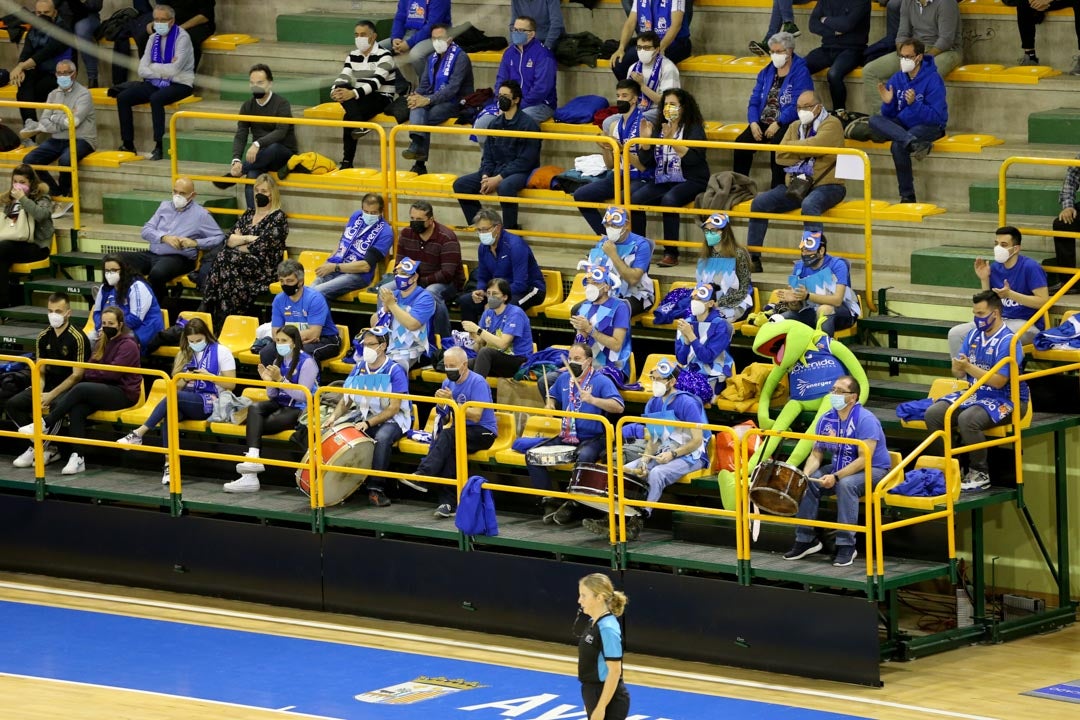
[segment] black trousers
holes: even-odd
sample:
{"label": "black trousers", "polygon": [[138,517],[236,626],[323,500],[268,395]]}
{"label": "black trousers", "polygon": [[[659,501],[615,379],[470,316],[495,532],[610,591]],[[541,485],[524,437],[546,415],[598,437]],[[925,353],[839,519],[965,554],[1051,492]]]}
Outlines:
{"label": "black trousers", "polygon": [[[624,683],[621,679],[605,711],[604,720],[625,720],[629,713],[630,697]],[[603,690],[603,683],[582,683],[582,697],[588,717],[591,717],[593,711],[596,707]]]}
{"label": "black trousers", "polygon": [[[754,139],[751,128],[749,126],[736,138],[736,142],[745,143],[753,143],[757,142],[763,145],[774,144],[780,144],[788,126],[782,123],[776,134],[771,138],[766,138],[764,134],[768,126],[759,122],[763,135],[760,141]],[[751,150],[734,150],[733,155],[734,160],[733,167],[734,172],[749,176],[755,152]],[[775,153],[770,152],[771,182],[770,188],[785,185],[783,168],[776,164]]]}
{"label": "black trousers", "polygon": [[[422,475],[452,479],[456,477],[456,458],[455,431],[447,430],[438,435],[432,443],[428,453],[420,463],[416,472]],[[496,434],[479,425],[467,425],[465,430],[467,454],[490,448],[496,438]],[[457,499],[455,485],[438,485],[439,503],[455,506]]]}
{"label": "black trousers", "polygon": [[261,438],[266,435],[275,434],[286,430],[295,428],[302,412],[299,408],[282,406],[274,400],[266,400],[250,406],[246,422],[246,440],[249,448],[261,448]]}
{"label": "black trousers", "polygon": [[1072,7],[1074,11],[1074,25],[1078,43],[1080,46],[1080,0],[1052,0],[1046,11],[1035,11],[1026,0],[1018,0],[1016,7],[1017,20],[1022,50],[1035,50],[1036,25],[1041,23],[1047,12],[1059,9]]}
{"label": "black trousers", "polygon": [[524,356],[511,355],[491,347],[484,347],[477,353],[477,357],[470,362],[470,368],[485,378],[492,377],[513,377],[525,360]]}
{"label": "black trousers", "polygon": [[195,268],[196,260],[177,254],[159,255],[149,251],[121,252],[122,259],[132,268],[141,275],[146,278],[160,304],[167,297],[167,283],[175,278],[185,275]]}
{"label": "black trousers", "polygon": [[[16,100],[21,101],[42,103],[46,101],[49,93],[57,87],[55,69],[47,70],[40,68],[34,68],[25,71],[25,76],[16,93]],[[20,115],[24,123],[28,119],[37,120],[37,113],[35,109],[29,108],[20,108]]]}
{"label": "black trousers", "polygon": [[[1077,238],[1067,237],[1054,237],[1055,258],[1043,261],[1043,265],[1077,268]],[[1064,222],[1056,217],[1053,222],[1054,231],[1075,232],[1080,232],[1080,213],[1071,223]],[[1068,276],[1056,274],[1056,281],[1052,277],[1047,279],[1052,286],[1056,282],[1064,282]]]}
{"label": "black trousers", "polygon": [[[49,256],[49,247],[41,247],[32,242],[15,240],[0,241],[0,308],[7,308],[13,304],[10,299],[10,273],[12,264],[32,262],[44,259]],[[17,302],[21,302],[22,298],[18,298]]]}
{"label": "black trousers", "polygon": [[[349,100],[341,103],[344,110],[344,119],[350,121],[368,121],[383,111],[391,101],[390,96],[377,93],[372,93],[367,95],[362,95],[357,99]],[[352,136],[354,128],[343,128],[343,162],[354,163],[358,140]]]}
{"label": "black trousers", "polygon": [[[115,411],[130,407],[132,403],[127,397],[120,386],[102,383],[84,381],[77,384],[65,393],[52,405],[49,413],[44,418],[45,428],[51,428],[67,416],[69,423],[69,435],[73,437],[87,437],[87,417],[100,410]],[[81,450],[73,450],[82,454]]]}

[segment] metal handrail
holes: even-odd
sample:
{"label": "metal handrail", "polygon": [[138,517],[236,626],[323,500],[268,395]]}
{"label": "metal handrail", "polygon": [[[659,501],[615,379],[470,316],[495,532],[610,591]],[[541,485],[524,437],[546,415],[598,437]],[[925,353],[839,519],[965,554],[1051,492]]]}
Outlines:
{"label": "metal handrail", "polygon": [[[71,109],[62,104],[29,102],[24,101],[0,100],[0,108],[28,108],[36,110],[61,110],[68,118],[68,147],[72,165],[32,165],[35,171],[55,171],[68,172],[71,176],[71,192],[73,207],[73,228],[77,230],[81,229],[81,199],[79,189],[79,182],[76,127],[75,119]],[[6,160],[0,160],[0,167],[15,167],[22,164],[21,160]]]}

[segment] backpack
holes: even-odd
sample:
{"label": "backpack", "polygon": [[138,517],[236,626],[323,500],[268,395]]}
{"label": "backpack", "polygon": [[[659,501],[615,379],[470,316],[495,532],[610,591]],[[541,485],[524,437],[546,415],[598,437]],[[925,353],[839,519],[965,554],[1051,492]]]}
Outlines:
{"label": "backpack", "polygon": [[117,38],[118,34],[128,26],[140,14],[132,7],[127,7],[118,10],[100,24],[98,28],[94,31],[93,36],[96,41],[106,40],[113,41]]}
{"label": "backpack", "polygon": [[583,95],[572,99],[555,111],[553,118],[556,122],[575,124],[588,124],[592,122],[596,113],[609,107],[609,101],[604,97],[597,95]]}
{"label": "backpack", "polygon": [[588,31],[584,32],[563,35],[558,41],[553,50],[556,59],[559,64],[569,67],[584,65],[595,68],[602,52],[603,42],[599,37]]}

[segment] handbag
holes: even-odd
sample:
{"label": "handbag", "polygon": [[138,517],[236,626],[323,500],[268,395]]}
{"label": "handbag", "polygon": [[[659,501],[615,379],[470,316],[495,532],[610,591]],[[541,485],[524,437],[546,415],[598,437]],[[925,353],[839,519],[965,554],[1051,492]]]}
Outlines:
{"label": "handbag", "polygon": [[804,174],[799,174],[792,177],[786,189],[786,198],[791,201],[801,203],[810,191],[813,185],[813,179]]}
{"label": "handbag", "polygon": [[0,241],[6,240],[30,242],[33,239],[35,230],[35,223],[33,218],[28,215],[24,209],[20,208],[19,215],[15,218],[7,217],[4,221],[0,221]]}

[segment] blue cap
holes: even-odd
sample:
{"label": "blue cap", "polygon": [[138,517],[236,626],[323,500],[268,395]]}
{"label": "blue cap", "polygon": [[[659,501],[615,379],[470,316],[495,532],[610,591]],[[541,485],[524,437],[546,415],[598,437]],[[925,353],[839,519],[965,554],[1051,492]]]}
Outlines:
{"label": "blue cap", "polygon": [[714,289],[711,284],[701,284],[696,287],[692,293],[691,298],[697,300],[707,302],[713,299]]}
{"label": "blue cap", "polygon": [[819,231],[812,231],[806,230],[803,235],[799,245],[800,249],[810,253],[815,253],[821,248],[822,242],[822,233]]}
{"label": "blue cap", "polygon": [[675,373],[678,368],[677,364],[666,358],[662,358],[655,366],[653,372],[666,379],[670,378]]}
{"label": "blue cap", "polygon": [[590,282],[604,284],[610,287],[613,285],[608,269],[604,266],[600,265],[588,265],[585,270],[585,274],[581,284],[586,285]]}
{"label": "blue cap", "polygon": [[712,214],[706,218],[702,224],[702,228],[708,225],[716,226],[712,229],[719,229],[721,230],[728,226],[730,219],[728,215],[724,213],[718,212]]}
{"label": "blue cap", "polygon": [[609,206],[607,209],[603,218],[603,224],[613,228],[621,228],[625,227],[628,221],[629,214],[624,208],[617,206]]}
{"label": "blue cap", "polygon": [[395,269],[395,274],[399,276],[412,276],[418,271],[419,263],[410,258],[404,257],[397,265]]}

